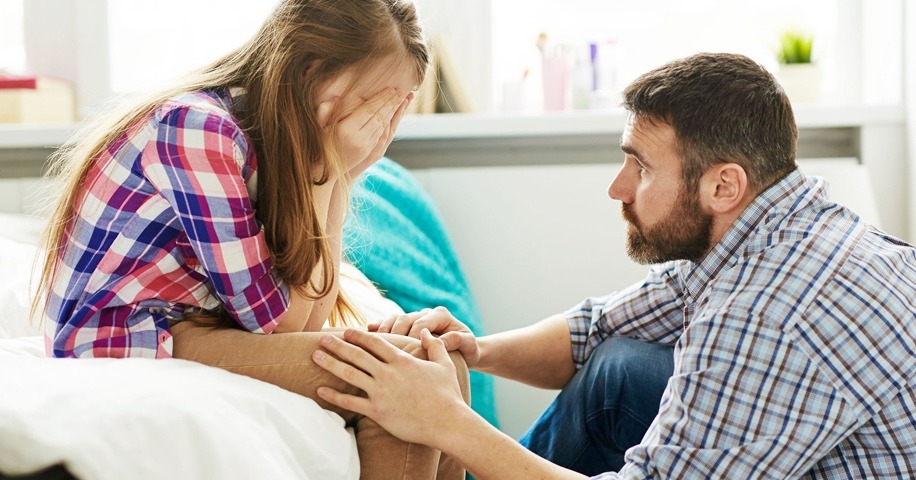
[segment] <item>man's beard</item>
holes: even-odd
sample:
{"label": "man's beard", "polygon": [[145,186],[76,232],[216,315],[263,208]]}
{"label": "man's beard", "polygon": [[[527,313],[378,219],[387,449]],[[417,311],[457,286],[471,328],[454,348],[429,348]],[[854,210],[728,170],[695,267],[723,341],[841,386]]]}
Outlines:
{"label": "man's beard", "polygon": [[622,214],[625,220],[630,223],[627,238],[627,254],[636,262],[642,264],[653,264],[676,260],[688,260],[697,263],[709,251],[712,232],[712,217],[701,212],[697,195],[690,196],[682,189],[674,208],[665,217],[652,227],[643,227],[627,203],[622,205]]}

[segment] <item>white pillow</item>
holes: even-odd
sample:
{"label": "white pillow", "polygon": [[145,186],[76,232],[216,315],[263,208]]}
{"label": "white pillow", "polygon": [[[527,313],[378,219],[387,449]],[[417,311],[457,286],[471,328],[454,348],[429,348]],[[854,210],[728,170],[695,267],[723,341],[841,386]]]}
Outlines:
{"label": "white pillow", "polygon": [[[38,251],[38,247],[0,237],[0,338],[14,338],[28,336],[40,335],[41,331],[37,321],[29,322],[30,298],[30,283],[32,276],[32,270]],[[34,279],[39,276],[36,270]]]}
{"label": "white pillow", "polygon": [[346,262],[341,262],[340,288],[352,302],[361,315],[361,321],[353,322],[356,324],[369,323],[381,320],[395,314],[401,314],[405,313],[401,307],[391,300],[384,297],[374,284],[356,267]]}
{"label": "white pillow", "polygon": [[45,225],[44,217],[22,214],[0,213],[0,225],[4,225],[0,232],[0,237],[29,245],[38,245],[39,237]]}

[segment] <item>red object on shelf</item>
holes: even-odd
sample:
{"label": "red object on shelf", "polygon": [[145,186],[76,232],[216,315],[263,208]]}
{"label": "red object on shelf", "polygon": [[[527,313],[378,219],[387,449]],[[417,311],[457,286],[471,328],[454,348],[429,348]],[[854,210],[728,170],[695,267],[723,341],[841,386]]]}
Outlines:
{"label": "red object on shelf", "polygon": [[0,89],[37,89],[37,77],[6,77],[0,76]]}

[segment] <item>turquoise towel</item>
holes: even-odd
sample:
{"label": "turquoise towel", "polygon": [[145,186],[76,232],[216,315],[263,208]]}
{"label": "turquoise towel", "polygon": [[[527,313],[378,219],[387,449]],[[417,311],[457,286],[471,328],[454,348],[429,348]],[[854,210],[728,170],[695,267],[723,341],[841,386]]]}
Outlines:
{"label": "turquoise towel", "polygon": [[[407,312],[443,305],[477,335],[482,334],[481,321],[479,313],[442,221],[431,200],[416,179],[402,166],[387,158],[383,158],[356,180],[352,193],[351,213],[344,229],[344,242],[347,258],[381,289],[384,294]],[[498,426],[494,407],[492,377],[472,371],[470,376],[472,408],[493,425]]]}

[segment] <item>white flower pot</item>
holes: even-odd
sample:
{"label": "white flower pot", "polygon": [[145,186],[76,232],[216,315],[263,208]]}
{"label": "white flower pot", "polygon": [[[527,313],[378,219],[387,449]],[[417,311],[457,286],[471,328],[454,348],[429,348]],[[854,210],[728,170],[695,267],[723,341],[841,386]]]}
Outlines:
{"label": "white flower pot", "polygon": [[817,64],[784,64],[779,66],[776,76],[777,80],[786,92],[790,100],[794,103],[813,103],[818,101],[820,96],[821,82],[821,71]]}

